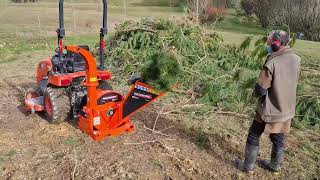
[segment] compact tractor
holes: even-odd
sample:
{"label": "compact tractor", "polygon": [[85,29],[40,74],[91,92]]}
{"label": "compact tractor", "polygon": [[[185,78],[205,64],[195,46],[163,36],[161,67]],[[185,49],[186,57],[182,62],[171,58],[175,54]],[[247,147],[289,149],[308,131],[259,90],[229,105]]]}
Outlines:
{"label": "compact tractor", "polygon": [[52,58],[45,59],[38,64],[37,69],[37,90],[33,89],[27,90],[25,98],[25,108],[32,113],[39,111],[43,111],[47,114],[47,118],[50,123],[59,123],[70,118],[78,119],[78,125],[81,130],[87,134],[94,140],[98,141],[107,136],[114,136],[133,131],[134,127],[129,118],[136,112],[165,94],[157,91],[150,86],[139,81],[139,78],[130,79],[132,86],[128,94],[124,96],[114,91],[108,82],[112,76],[111,72],[107,70],[105,63],[104,52],[105,41],[104,37],[107,33],[107,0],[102,0],[103,6],[103,25],[100,31],[100,44],[99,67],[95,58],[89,51],[88,45],[73,45],[63,46],[63,39],[65,35],[64,22],[64,8],[63,6],[64,0],[59,0],[59,28],[57,29],[58,41],[58,46]]}

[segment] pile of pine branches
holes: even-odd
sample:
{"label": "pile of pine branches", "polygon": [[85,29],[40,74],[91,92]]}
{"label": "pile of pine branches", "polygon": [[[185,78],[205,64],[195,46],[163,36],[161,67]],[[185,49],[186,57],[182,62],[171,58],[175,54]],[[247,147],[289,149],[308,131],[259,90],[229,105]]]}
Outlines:
{"label": "pile of pine branches", "polygon": [[263,62],[258,51],[255,55],[249,54],[247,50],[250,44],[249,40],[245,41],[241,46],[227,46],[222,43],[222,39],[214,32],[208,31],[184,22],[176,22],[168,20],[156,19],[153,20],[145,19],[139,22],[131,21],[127,21],[117,26],[115,33],[109,40],[108,48],[106,52],[110,61],[109,67],[124,79],[132,75],[141,75],[147,83],[150,83],[157,88],[169,90],[175,82],[179,83],[179,90],[193,92],[198,95],[198,101],[203,102],[226,109],[236,111],[242,111],[248,109],[248,104],[252,103],[251,93],[259,70]]}
{"label": "pile of pine branches", "polygon": [[[195,95],[198,102],[212,105],[221,109],[237,112],[253,112],[255,100],[252,96],[252,90],[259,72],[264,62],[266,54],[265,47],[265,37],[254,42],[255,49],[251,51],[248,50],[253,38],[249,36],[240,46],[230,45],[224,45],[222,38],[217,33],[191,25],[186,22],[178,22],[160,19],[145,19],[138,22],[134,21],[127,21],[117,26],[114,35],[110,37],[108,47],[106,51],[110,69],[123,79],[135,75],[141,75],[145,81],[158,89],[169,90],[175,83],[179,82],[178,91],[190,92]],[[319,108],[312,110],[320,112]]]}

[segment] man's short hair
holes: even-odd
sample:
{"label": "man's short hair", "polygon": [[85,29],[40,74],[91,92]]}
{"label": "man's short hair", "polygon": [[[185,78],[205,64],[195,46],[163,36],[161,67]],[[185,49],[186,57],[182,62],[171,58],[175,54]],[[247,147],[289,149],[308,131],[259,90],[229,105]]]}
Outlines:
{"label": "man's short hair", "polygon": [[280,33],[280,41],[282,46],[284,46],[288,45],[290,38],[287,32],[283,31],[278,32]]}

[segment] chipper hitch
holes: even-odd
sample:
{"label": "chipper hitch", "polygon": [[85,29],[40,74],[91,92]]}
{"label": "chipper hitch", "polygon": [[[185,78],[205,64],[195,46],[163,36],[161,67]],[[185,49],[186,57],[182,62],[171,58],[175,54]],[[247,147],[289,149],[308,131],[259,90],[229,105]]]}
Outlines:
{"label": "chipper hitch", "polygon": [[[84,132],[90,136],[93,140],[98,141],[107,136],[116,136],[126,132],[130,132],[134,130],[134,126],[129,119],[134,113],[148,105],[164,94],[155,90],[148,85],[138,81],[133,84],[128,94],[124,97],[120,94],[112,90],[101,90],[97,88],[98,84],[97,68],[96,61],[92,54],[85,49],[78,46],[65,46],[66,50],[76,53],[82,56],[86,63],[85,80],[81,85],[87,87],[87,102],[80,112],[79,121],[79,128]],[[28,110],[33,110],[40,111],[45,109],[43,106],[43,97],[36,94],[32,91],[29,92],[32,94],[27,94],[25,102]]]}

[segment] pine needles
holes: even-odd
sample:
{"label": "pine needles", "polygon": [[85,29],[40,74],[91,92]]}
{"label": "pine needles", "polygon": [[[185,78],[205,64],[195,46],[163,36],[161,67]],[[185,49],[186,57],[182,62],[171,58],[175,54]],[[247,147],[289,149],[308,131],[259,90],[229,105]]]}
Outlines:
{"label": "pine needles", "polygon": [[296,109],[298,117],[298,118],[295,123],[296,128],[297,127],[302,126],[310,126],[320,125],[320,98],[315,96],[302,96],[298,98],[298,100]]}
{"label": "pine needles", "polygon": [[264,60],[249,56],[245,50],[249,48],[252,37],[244,42],[241,47],[221,45],[222,39],[214,32],[209,31],[196,27],[184,22],[177,22],[159,19],[151,20],[146,19],[139,22],[129,21],[119,25],[116,29],[115,35],[110,38],[111,45],[107,51],[111,68],[116,69],[123,78],[139,73],[147,83],[158,89],[165,90],[169,90],[174,83],[179,82],[179,89],[194,92],[200,95],[197,100],[223,109],[237,111],[237,112],[245,110],[252,101],[250,97],[252,85]]}
{"label": "pine needles", "polygon": [[162,52],[158,53],[156,53],[147,58],[148,59],[145,63],[142,69],[141,75],[145,82],[151,85],[155,88],[161,90],[170,90],[171,86],[175,83],[177,82],[180,69],[176,59],[173,58]]}

